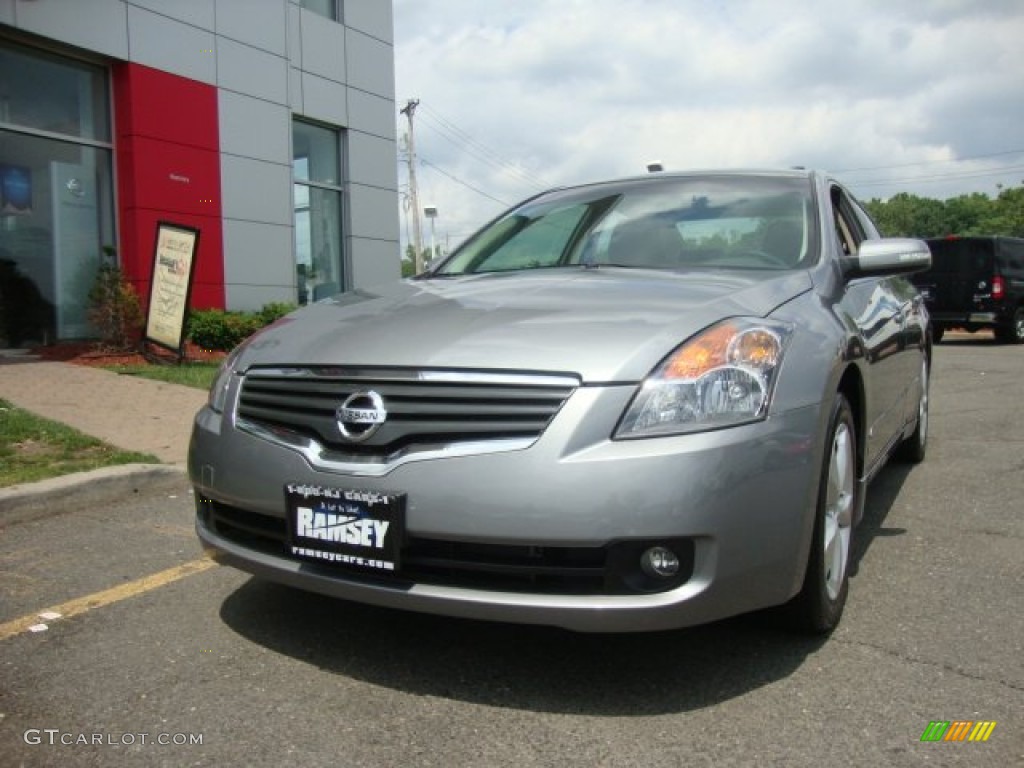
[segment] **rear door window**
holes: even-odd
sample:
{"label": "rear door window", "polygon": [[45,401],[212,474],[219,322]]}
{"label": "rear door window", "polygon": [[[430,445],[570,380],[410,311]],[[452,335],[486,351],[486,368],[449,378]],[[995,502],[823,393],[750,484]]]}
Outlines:
{"label": "rear door window", "polygon": [[948,239],[928,242],[933,258],[932,272],[943,274],[948,274],[966,277],[984,273],[987,277],[991,276],[994,254],[994,244],[992,240],[984,239]]}

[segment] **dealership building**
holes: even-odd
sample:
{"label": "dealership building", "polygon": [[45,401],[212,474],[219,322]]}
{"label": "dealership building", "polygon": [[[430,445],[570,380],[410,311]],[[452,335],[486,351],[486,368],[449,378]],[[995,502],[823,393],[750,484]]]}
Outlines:
{"label": "dealership building", "polygon": [[149,295],[158,225],[167,224],[197,231],[191,299],[193,308],[256,309],[270,302],[308,303],[339,291],[396,279],[400,273],[392,5],[390,0],[0,0],[0,346],[89,337],[88,294],[103,259],[116,258],[145,305]]}

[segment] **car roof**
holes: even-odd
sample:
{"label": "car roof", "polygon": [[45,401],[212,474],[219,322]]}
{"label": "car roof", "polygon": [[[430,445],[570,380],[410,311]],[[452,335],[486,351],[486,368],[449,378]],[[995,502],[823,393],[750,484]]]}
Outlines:
{"label": "car roof", "polygon": [[562,185],[545,191],[550,192],[582,189],[598,186],[649,182],[700,177],[750,177],[811,179],[824,174],[813,169],[797,168],[771,169],[761,168],[746,168],[716,169],[712,168],[680,171],[667,171],[595,180],[578,184]]}

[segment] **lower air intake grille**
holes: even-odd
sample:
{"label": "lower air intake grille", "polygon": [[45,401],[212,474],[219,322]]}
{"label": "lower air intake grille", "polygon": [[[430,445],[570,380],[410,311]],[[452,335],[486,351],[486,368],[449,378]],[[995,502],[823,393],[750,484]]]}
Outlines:
{"label": "lower air intake grille", "polygon": [[[627,541],[596,547],[513,546],[449,541],[409,536],[402,550],[401,573],[394,575],[370,574],[341,564],[309,564],[346,580],[393,584],[398,588],[418,583],[488,590],[541,594],[596,595],[660,591],[678,586],[692,575],[693,542],[679,542],[677,550],[684,565],[678,579],[655,588],[638,580],[634,572],[640,551],[645,545],[639,542]],[[285,519],[245,511],[204,498],[198,498],[198,511],[201,524],[221,537],[246,548],[274,556],[291,558]]]}

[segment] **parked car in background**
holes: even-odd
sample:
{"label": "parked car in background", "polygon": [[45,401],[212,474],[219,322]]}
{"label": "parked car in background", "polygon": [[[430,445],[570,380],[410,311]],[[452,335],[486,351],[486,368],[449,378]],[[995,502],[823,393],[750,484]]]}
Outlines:
{"label": "parked car in background", "polygon": [[882,240],[865,211],[837,181],[819,172],[795,171],[662,174],[558,189],[536,196],[493,220],[443,261],[418,278],[340,295],[296,312],[237,348],[226,361],[194,426],[188,469],[196,490],[198,536],[218,559],[260,576],[347,600],[458,617],[554,625],[582,631],[647,631],[696,624],[779,605],[798,627],[820,633],[836,626],[846,602],[853,528],[862,515],[866,485],[892,455],[919,462],[926,454],[930,355],[927,310],[906,274],[929,266],[930,252],[921,240]]}
{"label": "parked car in background", "polygon": [[994,331],[997,340],[1007,343],[1024,344],[1024,239],[1007,237],[952,236],[926,240],[933,255],[932,266],[929,270],[915,274],[913,280],[924,296],[932,319],[934,341],[939,342],[946,330],[957,328],[972,332],[984,329]]}

